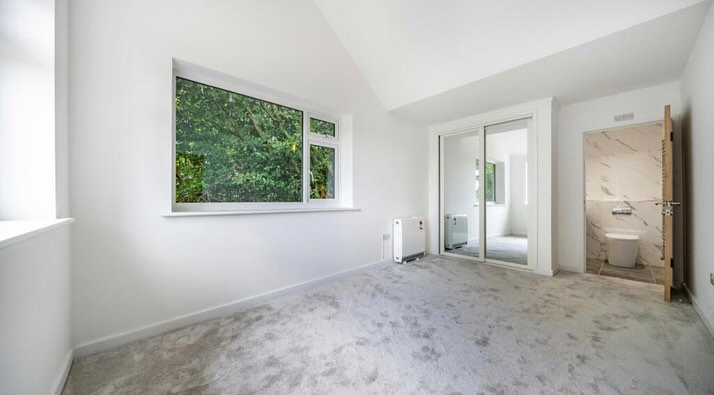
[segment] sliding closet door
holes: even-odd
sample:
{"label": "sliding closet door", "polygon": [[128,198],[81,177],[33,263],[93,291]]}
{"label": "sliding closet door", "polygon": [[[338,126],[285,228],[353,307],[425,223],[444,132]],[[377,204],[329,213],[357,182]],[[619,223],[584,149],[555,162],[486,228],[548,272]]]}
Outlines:
{"label": "sliding closet door", "polygon": [[486,206],[481,210],[485,218],[485,256],[486,260],[517,266],[528,267],[528,184],[528,120],[524,119],[485,127],[485,146],[483,152],[484,157],[481,175],[481,187],[478,193],[484,195],[481,200]]}
{"label": "sliding closet door", "polygon": [[442,251],[450,253],[482,260],[483,255],[480,245],[480,218],[478,202],[478,192],[483,179],[479,169],[481,145],[481,134],[478,129],[441,137],[442,222],[442,230],[443,240]]}

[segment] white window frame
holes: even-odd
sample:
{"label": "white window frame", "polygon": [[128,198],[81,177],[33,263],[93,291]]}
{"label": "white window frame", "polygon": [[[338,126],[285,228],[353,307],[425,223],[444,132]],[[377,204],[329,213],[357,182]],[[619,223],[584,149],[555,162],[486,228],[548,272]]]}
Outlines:
{"label": "white window frame", "polygon": [[[173,59],[172,92],[171,186],[171,213],[258,213],[311,211],[315,209],[348,209],[342,191],[341,159],[344,144],[342,144],[341,117],[315,105],[276,91],[186,62]],[[176,203],[176,77],[189,80],[290,108],[302,112],[303,119],[302,142],[303,154],[302,167],[302,202],[238,202]],[[310,145],[317,145],[335,149],[335,199],[310,199]],[[310,118],[335,124],[335,136],[321,135],[310,131]]]}
{"label": "white window frame", "polygon": [[[481,170],[480,165],[481,161],[477,158],[475,158],[475,160],[479,160],[479,166],[475,171],[479,171],[479,193],[481,189],[482,180],[481,177]],[[492,160],[487,160],[484,162],[494,165],[494,189],[496,184],[496,182],[495,184],[496,166],[496,162]],[[495,198],[495,190],[494,193],[494,200],[490,201],[485,199],[486,205],[495,205],[497,204]],[[474,206],[475,207],[479,205],[479,199],[476,199]],[[484,170],[485,170],[485,166],[484,165]]]}
{"label": "white window frame", "polygon": [[[304,173],[308,175],[303,179],[307,183],[303,190],[305,194],[304,200],[309,202],[314,206],[331,206],[340,201],[340,148],[340,124],[339,119],[328,114],[313,112],[305,112],[306,120],[305,124],[307,130],[303,135],[308,137],[303,139],[304,158],[308,158],[304,162],[305,168]],[[314,199],[310,198],[310,171],[311,163],[310,146],[312,145],[335,149],[334,187],[335,197],[331,199]],[[311,132],[310,126],[310,119],[314,119],[325,122],[333,123],[335,126],[335,137]]]}

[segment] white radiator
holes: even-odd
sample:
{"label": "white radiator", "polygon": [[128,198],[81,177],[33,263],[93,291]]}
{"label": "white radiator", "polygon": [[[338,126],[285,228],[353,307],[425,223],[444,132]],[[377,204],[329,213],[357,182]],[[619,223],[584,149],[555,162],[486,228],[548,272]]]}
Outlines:
{"label": "white radiator", "polygon": [[403,263],[409,260],[416,259],[425,255],[425,222],[423,217],[409,217],[407,218],[396,218],[393,222],[393,257],[395,262]]}
{"label": "white radiator", "polygon": [[453,249],[466,244],[468,240],[468,219],[467,215],[461,214],[447,214],[445,218],[445,226],[446,230],[445,235],[445,245],[447,249]]}

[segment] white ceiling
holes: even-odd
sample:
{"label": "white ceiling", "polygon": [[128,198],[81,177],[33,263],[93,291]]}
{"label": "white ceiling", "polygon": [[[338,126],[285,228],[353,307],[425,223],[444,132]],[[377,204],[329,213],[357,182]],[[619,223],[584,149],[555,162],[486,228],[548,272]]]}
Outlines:
{"label": "white ceiling", "polygon": [[689,56],[710,3],[700,4],[588,43],[451,90],[401,107],[392,111],[405,117],[434,124],[546,97],[554,97],[560,106],[670,82],[678,80]]}
{"label": "white ceiling", "polygon": [[[701,2],[702,0],[593,0],[588,1],[554,0],[525,1],[521,0],[446,0],[442,1],[420,0],[314,0],[331,27],[387,109],[395,109],[480,80],[632,27]],[[594,62],[603,62],[602,58],[586,57]]]}

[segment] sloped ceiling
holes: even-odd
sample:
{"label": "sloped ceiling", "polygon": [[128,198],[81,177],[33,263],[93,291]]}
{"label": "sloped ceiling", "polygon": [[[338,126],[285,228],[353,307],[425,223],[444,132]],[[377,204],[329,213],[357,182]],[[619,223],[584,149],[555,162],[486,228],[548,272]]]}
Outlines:
{"label": "sloped ceiling", "polygon": [[438,123],[546,97],[554,97],[560,106],[670,82],[678,80],[685,65],[704,19],[709,3],[702,3],[682,10],[515,68],[391,110],[407,118],[432,123]]}
{"label": "sloped ceiling", "polygon": [[[557,66],[558,62],[567,60],[569,66],[594,65],[588,69],[605,75],[595,75],[592,84],[601,83],[611,86],[608,76],[613,76],[618,84],[622,82],[623,68],[628,69],[633,54],[641,57],[636,65],[647,65],[646,74],[655,81],[654,74],[671,76],[673,70],[682,65],[689,53],[679,50],[675,55],[684,59],[660,64],[658,56],[648,63],[646,57],[657,55],[655,38],[664,40],[666,50],[690,47],[711,1],[691,0],[599,0],[595,1],[549,0],[530,1],[518,0],[362,0],[313,0],[386,108],[424,119],[417,111],[411,111],[410,106],[428,101],[443,94],[459,90],[511,70],[521,69],[521,73],[541,76],[543,67]],[[666,22],[655,24],[673,13],[679,16],[677,29],[666,29]],[[576,72],[559,67],[553,73],[567,72],[555,79],[582,78]],[[548,59],[552,62],[542,64],[533,70],[523,70],[521,66]],[[632,28],[647,22],[655,23],[644,30]],[[431,120],[444,118],[448,113],[425,117]],[[572,52],[565,59],[557,59],[558,54]],[[572,89],[559,89],[572,97]],[[620,56],[606,60],[597,56]],[[450,102],[460,95],[447,95]],[[636,40],[643,40],[641,50],[637,45]],[[610,53],[603,46],[614,45]],[[578,49],[589,43],[590,49]],[[659,34],[649,38],[648,33]],[[662,35],[670,32],[674,37]]]}

